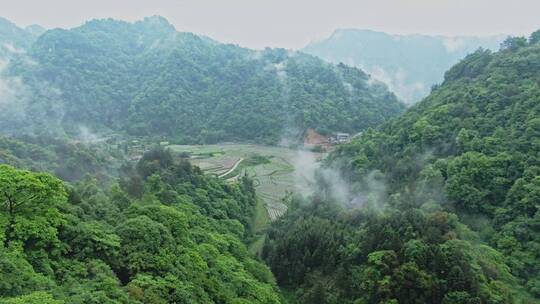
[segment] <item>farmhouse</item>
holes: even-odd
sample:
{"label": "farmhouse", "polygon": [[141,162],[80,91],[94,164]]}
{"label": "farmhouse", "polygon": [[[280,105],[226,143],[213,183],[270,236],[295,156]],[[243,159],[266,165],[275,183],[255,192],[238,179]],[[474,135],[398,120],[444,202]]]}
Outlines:
{"label": "farmhouse", "polygon": [[349,133],[341,133],[339,132],[329,138],[328,140],[331,145],[334,145],[346,143],[350,141],[351,137]]}
{"label": "farmhouse", "polygon": [[312,149],[317,148],[323,151],[328,151],[332,146],[349,142],[352,138],[349,133],[338,132],[333,135],[329,137],[326,137],[318,133],[314,129],[310,128],[306,130],[306,134],[304,138],[304,147],[308,149]]}

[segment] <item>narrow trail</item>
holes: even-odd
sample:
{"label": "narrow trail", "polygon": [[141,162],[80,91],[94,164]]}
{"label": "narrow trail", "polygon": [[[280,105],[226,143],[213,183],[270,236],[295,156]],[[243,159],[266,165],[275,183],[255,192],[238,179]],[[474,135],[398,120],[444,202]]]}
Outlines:
{"label": "narrow trail", "polygon": [[226,172],[218,176],[220,178],[221,178],[228,175],[230,173],[234,171],[237,167],[244,159],[245,158],[240,158],[234,165],[233,167]]}

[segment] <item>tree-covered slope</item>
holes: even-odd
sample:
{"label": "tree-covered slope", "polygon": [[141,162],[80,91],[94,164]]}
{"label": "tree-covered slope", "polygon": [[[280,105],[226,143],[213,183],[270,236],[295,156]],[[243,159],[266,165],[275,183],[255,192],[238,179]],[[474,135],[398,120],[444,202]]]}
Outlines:
{"label": "tree-covered slope", "polygon": [[23,111],[32,119],[24,125],[3,121],[2,129],[38,128],[54,125],[63,130],[83,125],[96,129],[106,128],[127,132],[133,135],[160,135],[186,142],[207,142],[241,140],[277,142],[287,129],[303,130],[311,126],[324,133],[339,131],[354,132],[376,126],[401,112],[404,106],[383,85],[373,80],[360,70],[342,65],[334,66],[312,56],[279,49],[256,51],[219,43],[207,38],[176,31],[164,18],[152,17],[139,22],[131,23],[112,20],[95,20],[70,30],[55,29],[45,33],[34,43],[26,56],[22,56],[11,64],[7,75],[20,78],[25,90]]}
{"label": "tree-covered slope", "polygon": [[21,170],[5,165],[0,165],[0,279],[0,303],[195,303],[282,303],[272,275],[268,268],[252,258],[243,242],[249,234],[255,202],[254,187],[248,179],[243,179],[237,184],[228,184],[215,178],[205,177],[198,168],[193,167],[186,161],[175,161],[165,150],[152,150],[133,168],[125,167],[121,183],[102,185],[92,177],[73,185],[66,185],[52,175]]}
{"label": "tree-covered slope", "polygon": [[500,36],[486,37],[453,37],[418,35],[393,35],[368,30],[348,29],[338,29],[329,37],[325,40],[314,42],[304,48],[303,51],[335,63],[343,62],[352,66],[359,67],[385,83],[402,99],[409,103],[413,103],[418,101],[429,94],[431,86],[441,82],[444,72],[468,54],[481,47],[493,50],[497,50],[504,37]]}
{"label": "tree-covered slope", "polygon": [[[540,34],[536,31],[529,40],[522,38],[507,39],[498,53],[480,50],[468,56],[446,73],[444,82],[425,99],[398,118],[364,134],[349,144],[341,146],[328,159],[328,167],[338,167],[351,191],[344,208],[331,207],[327,194],[333,190],[322,191],[312,206],[297,209],[275,225],[266,244],[265,255],[280,284],[294,290],[302,303],[310,303],[309,299],[322,298],[329,303],[536,303],[540,297],[540,100]],[[346,210],[352,206],[360,206],[360,210]]]}

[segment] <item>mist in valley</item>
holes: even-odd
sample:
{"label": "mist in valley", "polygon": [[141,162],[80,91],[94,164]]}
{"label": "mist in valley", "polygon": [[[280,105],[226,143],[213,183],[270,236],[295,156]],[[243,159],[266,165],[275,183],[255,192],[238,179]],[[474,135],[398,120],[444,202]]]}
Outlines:
{"label": "mist in valley", "polygon": [[540,99],[540,26],[537,15],[540,5],[530,0],[511,5],[503,1],[472,0],[466,3],[386,0],[349,2],[267,1],[247,4],[240,1],[133,1],[73,3],[63,0],[42,3],[12,2],[0,6],[0,62],[0,304],[169,303],[340,304],[395,303],[468,304],[486,303],[531,304],[540,300]]}

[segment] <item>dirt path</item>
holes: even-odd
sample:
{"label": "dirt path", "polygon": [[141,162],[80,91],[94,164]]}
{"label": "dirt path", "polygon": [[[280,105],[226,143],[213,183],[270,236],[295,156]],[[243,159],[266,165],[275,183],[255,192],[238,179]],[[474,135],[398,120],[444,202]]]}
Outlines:
{"label": "dirt path", "polygon": [[234,171],[237,167],[237,166],[245,159],[241,158],[234,164],[234,166],[226,172],[218,176],[220,178],[221,178],[228,175],[230,173]]}

